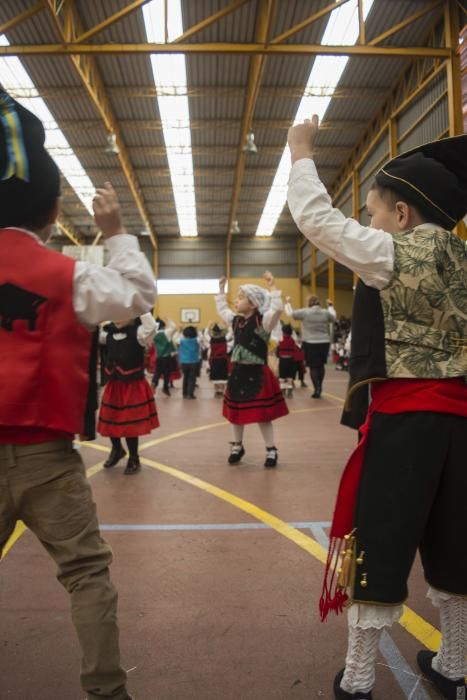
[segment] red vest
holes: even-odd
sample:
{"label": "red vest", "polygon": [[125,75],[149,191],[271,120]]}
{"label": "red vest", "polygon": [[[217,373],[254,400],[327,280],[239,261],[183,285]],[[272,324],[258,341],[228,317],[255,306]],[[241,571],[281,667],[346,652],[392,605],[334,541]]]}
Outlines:
{"label": "red vest", "polygon": [[285,336],[279,343],[277,349],[277,357],[291,357],[295,359],[296,344],[292,337]]}
{"label": "red vest", "polygon": [[11,426],[19,429],[32,427],[67,433],[82,433],[89,378],[88,372],[92,334],[78,321],[73,308],[73,280],[75,261],[45,247],[25,232],[12,229],[0,229],[0,426]]}

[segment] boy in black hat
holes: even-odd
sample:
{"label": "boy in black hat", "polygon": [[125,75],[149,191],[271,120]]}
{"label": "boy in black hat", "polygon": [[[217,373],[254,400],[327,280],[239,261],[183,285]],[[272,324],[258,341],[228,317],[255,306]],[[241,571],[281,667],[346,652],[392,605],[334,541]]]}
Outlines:
{"label": "boy in black hat", "polygon": [[91,368],[95,369],[92,344],[93,330],[98,323],[109,318],[127,318],[142,314],[153,306],[155,289],[151,270],[134,237],[124,234],[116,195],[109,183],[97,191],[93,204],[96,222],[111,254],[107,268],[76,261],[44,247],[59,209],[60,178],[57,166],[44,148],[45,133],[41,121],[0,89],[0,484],[0,555],[20,518],[24,521],[58,565],[58,579],[70,594],[73,618],[82,651],[81,682],[89,700],[131,700],[126,689],[126,674],[120,663],[116,591],[109,578],[110,547],[101,539],[92,495],[81,458],[71,445],[75,433],[90,435],[95,429],[96,396],[92,396]]}
{"label": "boy in black hat", "polygon": [[[442,645],[437,654],[422,650],[416,658],[421,668],[445,698],[466,698],[467,560],[467,520],[464,507],[454,506],[467,490],[467,349],[467,246],[451,229],[467,212],[467,134],[431,143],[394,158],[379,172],[366,200],[371,226],[365,227],[334,209],[311,158],[319,123],[317,115],[288,131],[293,165],[289,182],[288,201],[293,218],[304,235],[321,250],[359,274],[353,309],[349,393],[345,423],[361,430],[363,438],[346,466],[339,490],[331,533],[331,543],[320,607],[323,620],[330,609],[340,611],[350,596],[348,650],[345,667],[335,679],[334,694],[339,700],[371,698],[375,674],[375,661],[380,633],[400,617],[407,592],[407,579],[418,548],[433,602],[440,610]],[[340,571],[336,572],[336,560],[341,555]]]}

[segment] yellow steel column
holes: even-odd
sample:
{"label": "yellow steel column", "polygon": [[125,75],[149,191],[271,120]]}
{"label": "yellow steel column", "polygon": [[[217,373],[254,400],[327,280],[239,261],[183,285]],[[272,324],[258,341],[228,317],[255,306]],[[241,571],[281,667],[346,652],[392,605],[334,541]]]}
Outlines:
{"label": "yellow steel column", "polygon": [[158,253],[158,249],[156,246],[153,251],[153,267],[154,275],[157,280],[158,277],[158,268],[159,262]]}
{"label": "yellow steel column", "polygon": [[388,121],[389,139],[389,146],[390,158],[394,158],[397,156],[398,148],[397,126],[397,122],[396,118],[392,117]]}
{"label": "yellow steel column", "polygon": [[302,303],[302,279],[303,273],[302,254],[302,250],[301,239],[297,236],[297,247],[296,245],[297,253],[297,268],[298,272],[299,290],[299,305],[301,309]]}
{"label": "yellow steel column", "polygon": [[316,295],[316,267],[317,250],[315,246],[311,243],[310,269],[311,275],[310,273],[311,285],[311,294]]}
{"label": "yellow steel column", "polygon": [[328,297],[334,304],[335,298],[335,263],[333,259],[329,257],[328,262]]}
{"label": "yellow steel column", "polygon": [[445,7],[445,24],[446,46],[450,51],[450,55],[447,62],[448,107],[449,115],[449,135],[463,134],[462,93],[461,76],[460,57],[458,52],[459,44],[459,27],[458,8],[456,0],[446,0]]}

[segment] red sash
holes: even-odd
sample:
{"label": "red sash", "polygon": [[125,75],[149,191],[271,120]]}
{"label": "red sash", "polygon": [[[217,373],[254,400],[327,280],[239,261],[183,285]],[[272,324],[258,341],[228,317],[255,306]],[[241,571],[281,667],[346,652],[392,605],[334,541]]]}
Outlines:
{"label": "red sash", "polygon": [[330,542],[320,603],[321,620],[324,621],[330,609],[339,614],[348,599],[347,593],[337,586],[336,571],[345,536],[350,533],[353,527],[355,505],[372,417],[374,413],[397,414],[407,412],[429,412],[448,413],[467,417],[467,383],[461,378],[443,380],[417,379],[392,379],[373,383],[371,388],[372,398],[366,421],[360,429],[361,439],[357,447],[349,458],[340,481],[330,535]]}

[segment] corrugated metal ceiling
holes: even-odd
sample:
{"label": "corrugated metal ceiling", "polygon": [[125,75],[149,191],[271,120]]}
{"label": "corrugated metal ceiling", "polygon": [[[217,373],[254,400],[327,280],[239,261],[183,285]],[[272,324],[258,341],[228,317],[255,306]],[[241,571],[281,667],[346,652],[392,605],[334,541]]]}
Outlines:
{"label": "corrugated metal ceiling", "polygon": [[[199,235],[226,236],[250,59],[244,55],[189,54],[186,60],[193,147]],[[177,221],[150,62],[149,55],[116,55],[96,56],[96,61],[125,142],[155,231],[162,236],[177,234]],[[134,233],[141,232],[142,224],[117,157],[105,153],[107,132],[69,57],[61,56],[29,56],[21,60],[96,186],[105,178],[114,182],[128,218],[128,229]],[[254,234],[286,140],[286,131],[294,116],[315,57],[282,55],[266,57],[253,123],[259,154],[247,159],[240,197],[238,217],[242,232]],[[317,162],[329,187],[363,133],[362,125],[371,123],[398,77],[409,63],[409,58],[351,57],[338,87],[347,89],[351,97],[333,99],[326,115],[326,120],[359,121],[359,126],[320,132],[317,144],[321,150]],[[249,0],[244,6],[192,37],[188,42],[254,42],[259,0]],[[371,39],[421,9],[425,3],[421,0],[376,0],[366,23],[367,38]],[[329,4],[329,0],[276,0],[269,37],[277,36]],[[44,9],[7,33],[10,42],[16,44],[57,43],[58,35],[49,13]],[[93,43],[142,43],[146,40],[141,7],[92,38]],[[92,27],[128,5],[130,0],[74,0],[85,29]],[[384,41],[387,46],[415,46],[423,43],[437,16],[436,10]],[[185,30],[227,6],[231,0],[182,0],[182,11]],[[70,188],[65,185],[64,208],[68,220],[81,226],[85,235],[94,233],[93,222]],[[292,44],[319,44],[327,22],[326,16],[286,40]],[[0,23],[31,7],[33,0],[3,0],[0,4]],[[276,229],[294,235],[297,230],[285,209]],[[374,92],[366,95],[362,88],[373,88]],[[268,119],[281,124],[269,127]]]}

